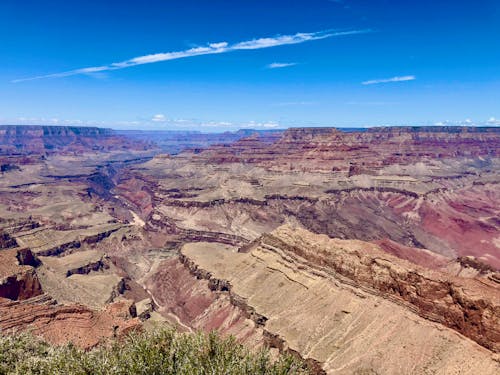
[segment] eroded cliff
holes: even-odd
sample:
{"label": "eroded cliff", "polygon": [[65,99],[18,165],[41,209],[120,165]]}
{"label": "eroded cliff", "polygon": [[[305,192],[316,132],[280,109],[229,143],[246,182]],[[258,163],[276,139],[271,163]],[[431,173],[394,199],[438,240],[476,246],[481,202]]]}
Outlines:
{"label": "eroded cliff", "polygon": [[[498,329],[499,309],[498,286],[480,281],[456,278],[437,272],[424,269],[389,255],[376,245],[359,241],[333,239],[308,232],[302,229],[286,226],[260,238],[238,254],[209,244],[188,244],[181,249],[181,260],[195,277],[208,280],[207,287],[229,295],[232,302],[263,330],[268,343],[281,349],[296,352],[312,364],[319,364],[327,373],[350,373],[361,369],[384,373],[407,372],[415,373],[461,371],[465,373],[495,373],[498,369],[499,333]],[[484,348],[455,333],[457,330],[491,350]],[[406,358],[402,364],[397,358]]]}

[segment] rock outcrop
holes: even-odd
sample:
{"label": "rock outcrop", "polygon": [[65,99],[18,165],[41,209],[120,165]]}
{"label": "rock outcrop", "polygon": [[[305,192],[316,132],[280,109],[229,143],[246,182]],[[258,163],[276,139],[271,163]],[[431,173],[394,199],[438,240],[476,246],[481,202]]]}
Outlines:
{"label": "rock outcrop", "polygon": [[3,232],[5,231],[0,230],[0,249],[4,249],[8,248],[17,247],[18,245],[15,239],[10,236],[9,233]]}
{"label": "rock outcrop", "polygon": [[21,301],[14,301],[0,298],[0,331],[5,332],[28,330],[34,334],[39,335],[49,342],[57,345],[66,344],[70,342],[82,348],[90,348],[109,338],[113,338],[122,336],[141,327],[140,321],[131,315],[131,301],[121,301],[113,303],[101,311],[92,310],[83,305],[57,305],[47,294]]}
{"label": "rock outcrop", "polygon": [[[228,294],[233,305],[237,307],[263,331],[268,343],[281,349],[296,352],[313,366],[318,365],[328,373],[350,373],[361,370],[379,373],[422,373],[431,372],[494,373],[499,370],[498,355],[500,339],[498,325],[500,315],[498,286],[488,282],[453,277],[436,271],[431,271],[389,255],[377,245],[360,241],[332,239],[296,228],[286,226],[260,238],[237,254],[210,244],[188,244],[181,249],[181,260],[195,277],[207,280],[209,289]],[[483,347],[468,340],[465,336],[472,338]]]}
{"label": "rock outcrop", "polygon": [[156,303],[159,307],[158,311],[172,323],[178,326],[182,330],[191,330],[200,329],[206,331],[217,330],[226,335],[232,335],[238,339],[254,347],[261,347],[265,342],[262,329],[237,306],[233,304],[230,297],[226,294],[222,293],[208,280],[194,276],[186,266],[176,257],[162,263],[158,272],[154,273],[146,282],[149,291],[154,297]]}
{"label": "rock outcrop", "polygon": [[364,243],[360,241],[328,239],[324,236],[317,236],[299,228],[280,227],[272,235],[264,235],[260,240],[259,244],[267,248],[276,248],[307,261],[311,265],[335,272],[334,276],[359,288],[366,288],[374,293],[398,302],[408,302],[410,308],[425,318],[438,322],[459,332],[495,352],[500,352],[500,287],[492,283],[488,283],[483,280],[466,279],[448,276],[444,273],[433,272],[421,267],[411,265],[398,258],[386,254],[377,246]]}
{"label": "rock outcrop", "polygon": [[0,250],[0,298],[15,300],[24,300],[42,294],[42,289],[34,268],[29,264],[35,261],[32,254],[28,249],[11,249],[7,250]]}
{"label": "rock outcrop", "polygon": [[106,338],[119,337],[134,329],[140,329],[142,323],[134,316],[133,301],[120,300],[105,306],[102,310],[94,310],[82,304],[74,304],[60,305],[49,295],[42,290],[42,286],[35,268],[40,262],[29,249],[9,249],[0,251],[0,333],[23,330],[29,330],[34,334],[43,336],[47,341],[56,344],[64,344],[70,342],[84,348],[93,347]]}
{"label": "rock outcrop", "polygon": [[[185,152],[175,157],[157,157],[119,175],[116,191],[122,200],[140,214],[148,229],[169,234],[190,233],[181,242],[201,240],[228,242],[228,236],[236,236],[244,241],[252,240],[286,222],[298,222],[311,231],[339,238],[379,241],[385,238],[402,246],[427,249],[451,261],[457,257],[472,256],[496,269],[500,269],[499,237],[500,223],[498,179],[500,131],[496,128],[435,127],[407,128],[376,128],[349,132],[331,128],[296,128],[265,138],[260,134],[244,138],[228,145],[214,145],[198,152]],[[405,252],[408,260],[412,253]]]}
{"label": "rock outcrop", "polygon": [[36,125],[30,126],[0,125],[0,155],[4,155],[21,154],[25,155],[34,154],[50,154],[66,152],[71,153],[80,153],[92,151],[108,151],[124,149],[143,150],[148,147],[148,143],[137,140],[132,140],[126,137],[116,134],[113,130],[93,127],[59,126],[40,126]]}
{"label": "rock outcrop", "polygon": [[345,171],[352,175],[365,173],[370,174],[383,167],[394,164],[408,164],[425,159],[439,159],[463,157],[500,157],[498,145],[500,141],[500,130],[495,127],[476,128],[468,127],[389,127],[387,128],[373,128],[362,131],[345,132],[334,128],[291,128],[285,131],[281,137],[272,142],[260,142],[258,138],[243,139],[228,147],[212,146],[197,156],[218,163],[232,163],[236,162],[257,163],[271,169],[279,168],[297,170]]}

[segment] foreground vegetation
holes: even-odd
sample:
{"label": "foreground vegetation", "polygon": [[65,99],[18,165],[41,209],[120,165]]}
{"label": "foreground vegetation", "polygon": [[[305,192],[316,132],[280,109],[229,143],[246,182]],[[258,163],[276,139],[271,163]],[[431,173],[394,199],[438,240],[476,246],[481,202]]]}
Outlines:
{"label": "foreground vegetation", "polygon": [[134,333],[123,340],[102,345],[90,351],[81,350],[71,345],[56,347],[50,345],[43,341],[28,334],[23,334],[12,336],[0,336],[0,375],[9,374],[30,374],[51,375],[55,374],[80,375],[88,374],[97,375],[140,374],[144,375],[157,374],[187,374],[200,375],[211,374],[215,375],[224,374],[252,375],[257,374],[281,375],[290,374],[308,374],[302,362],[288,355],[282,355],[276,361],[271,360],[267,351],[251,352],[232,338],[220,338],[216,333],[204,334],[183,334],[170,329],[147,333]]}

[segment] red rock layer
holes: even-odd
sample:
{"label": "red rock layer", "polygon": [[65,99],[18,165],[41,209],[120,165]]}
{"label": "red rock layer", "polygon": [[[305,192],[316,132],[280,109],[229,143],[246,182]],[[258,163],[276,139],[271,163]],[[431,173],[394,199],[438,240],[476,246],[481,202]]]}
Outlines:
{"label": "red rock layer", "polygon": [[148,279],[146,285],[160,307],[160,312],[168,318],[179,319],[174,323],[180,323],[180,328],[199,329],[208,332],[215,329],[224,334],[231,335],[253,347],[260,347],[265,341],[262,329],[256,326],[255,322],[247,318],[246,312],[235,306],[227,294],[220,293],[220,289],[213,285],[209,285],[209,281],[194,276],[186,266],[176,257],[162,263],[158,272]]}
{"label": "red rock layer", "polygon": [[198,156],[215,163],[236,162],[255,163],[272,168],[278,167],[287,169],[337,171],[347,171],[351,174],[370,173],[381,167],[393,164],[407,164],[427,158],[431,159],[465,157],[491,156],[500,157],[500,130],[495,128],[438,127],[396,127],[391,128],[374,128],[363,131],[344,132],[333,128],[292,128],[285,131],[281,137],[274,143],[263,142],[257,137],[243,139],[229,146],[212,146]]}
{"label": "red rock layer", "polygon": [[82,305],[59,305],[49,296],[44,294],[34,267],[38,262],[29,249],[9,249],[0,251],[0,331],[15,331],[30,330],[33,334],[42,336],[48,341],[54,344],[63,344],[71,342],[85,349],[97,345],[101,340],[122,335],[133,329],[140,329],[140,321],[133,317],[134,313],[132,301],[119,301],[107,306],[103,311],[94,311]]}
{"label": "red rock layer", "polygon": [[495,283],[480,280],[452,277],[443,273],[429,271],[421,267],[410,264],[385,252],[370,244],[363,247],[363,251],[343,251],[340,244],[323,244],[319,246],[314,240],[314,235],[304,230],[290,236],[288,231],[283,236],[278,228],[278,235],[263,235],[258,243],[284,250],[288,254],[300,257],[313,266],[318,266],[326,270],[332,270],[345,282],[361,288],[366,288],[394,301],[405,304],[420,315],[454,329],[489,349],[500,353],[500,289]]}
{"label": "red rock layer", "polygon": [[[10,249],[8,250],[0,250],[0,298],[5,298],[13,300],[24,300],[42,294],[42,289],[34,268],[27,264],[33,260],[33,256],[29,250]],[[19,261],[25,261],[24,265]]]}
{"label": "red rock layer", "polygon": [[420,249],[412,247],[405,246],[386,238],[381,240],[373,241],[376,244],[386,252],[400,258],[429,269],[440,269],[445,267],[450,261],[449,259],[424,249]]}
{"label": "red rock layer", "polygon": [[125,149],[126,150],[144,150],[148,148],[148,143],[137,140],[132,140],[122,136],[117,135],[110,129],[105,129],[90,127],[48,126],[30,126],[0,125],[0,155],[19,154],[40,154],[62,152],[79,153],[89,151],[108,151]]}
{"label": "red rock layer", "polygon": [[135,329],[140,329],[141,323],[137,318],[132,318],[130,312],[131,304],[127,301],[119,301],[108,306],[102,311],[93,311],[82,305],[55,306],[49,297],[42,296],[22,301],[13,301],[0,298],[0,330],[8,332],[28,330],[34,334],[39,335],[52,344],[60,345],[71,342],[76,345],[83,348],[91,348],[107,338],[119,337]]}

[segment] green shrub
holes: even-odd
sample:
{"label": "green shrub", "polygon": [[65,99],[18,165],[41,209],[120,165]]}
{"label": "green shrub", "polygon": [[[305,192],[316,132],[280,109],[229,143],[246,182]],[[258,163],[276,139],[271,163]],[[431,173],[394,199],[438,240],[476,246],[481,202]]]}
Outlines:
{"label": "green shrub", "polygon": [[51,375],[56,374],[79,375],[117,375],[134,374],[143,375],[162,374],[217,375],[228,374],[249,375],[262,374],[268,375],[303,374],[308,373],[303,363],[288,355],[282,355],[276,360],[271,360],[267,351],[251,352],[232,338],[221,338],[215,333],[205,334],[201,333],[191,334],[179,333],[171,329],[164,329],[148,333],[135,333],[120,341],[114,341],[88,351],[82,350],[70,345],[56,347],[28,334],[0,337],[0,375],[13,374],[30,374]]}

